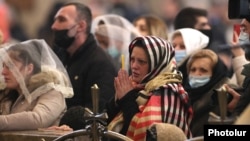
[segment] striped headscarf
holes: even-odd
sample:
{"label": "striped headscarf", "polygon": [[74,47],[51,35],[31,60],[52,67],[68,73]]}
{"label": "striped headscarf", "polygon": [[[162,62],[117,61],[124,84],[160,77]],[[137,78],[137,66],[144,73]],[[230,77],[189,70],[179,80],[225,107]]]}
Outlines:
{"label": "striped headscarf", "polygon": [[[139,92],[138,97],[136,100],[139,106],[140,112],[133,117],[128,130],[127,136],[134,140],[145,140],[146,129],[150,126],[149,125],[155,122],[164,122],[174,124],[181,128],[188,138],[192,136],[190,131],[189,126],[192,116],[192,109],[188,103],[188,95],[184,89],[181,84],[182,80],[182,76],[176,69],[176,62],[174,58],[175,53],[172,45],[167,41],[158,37],[152,36],[136,37],[131,43],[129,47],[129,53],[131,54],[135,45],[138,41],[142,41],[144,43],[146,52],[149,57],[149,70],[148,74],[144,77],[140,84],[141,85],[145,85],[145,88]],[[158,92],[162,89],[164,89],[161,94]]]}
{"label": "striped headscarf", "polygon": [[129,48],[129,54],[131,55],[133,50],[135,46],[134,45],[135,43],[141,40],[146,46],[145,50],[147,54],[149,57],[149,72],[144,78],[141,83],[146,83],[156,76],[163,72],[167,71],[169,72],[176,73],[176,62],[174,56],[175,54],[173,46],[168,42],[165,40],[155,36],[146,36],[142,37],[138,37],[136,38],[130,43]]}

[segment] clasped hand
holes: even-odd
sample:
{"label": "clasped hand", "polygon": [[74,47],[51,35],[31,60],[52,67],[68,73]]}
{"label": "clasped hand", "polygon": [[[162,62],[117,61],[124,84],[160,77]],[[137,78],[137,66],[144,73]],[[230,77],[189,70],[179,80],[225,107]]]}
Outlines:
{"label": "clasped hand", "polygon": [[114,83],[116,94],[116,99],[120,99],[126,95],[127,93],[133,89],[132,81],[130,79],[128,74],[126,70],[122,69],[120,69],[118,73],[118,75],[116,78],[115,76]]}

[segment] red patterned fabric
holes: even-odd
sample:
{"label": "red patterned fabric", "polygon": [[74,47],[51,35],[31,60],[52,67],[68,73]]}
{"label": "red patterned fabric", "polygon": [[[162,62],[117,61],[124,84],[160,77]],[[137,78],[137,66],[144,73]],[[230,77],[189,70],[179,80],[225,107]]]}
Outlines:
{"label": "red patterned fabric", "polygon": [[[173,124],[177,126],[183,130],[187,137],[188,138],[192,137],[191,130],[190,132],[189,126],[193,113],[192,109],[188,104],[188,97],[186,92],[180,84],[168,84],[161,88],[164,93],[164,101],[162,104],[161,100],[162,96],[159,91],[152,92],[150,93],[151,97],[150,98],[145,105],[141,105],[140,108],[140,112],[135,115],[132,120],[127,133],[127,136],[136,141],[144,141],[145,139],[146,134],[146,130],[152,123],[157,122],[163,122]],[[162,116],[162,109],[164,113]]]}

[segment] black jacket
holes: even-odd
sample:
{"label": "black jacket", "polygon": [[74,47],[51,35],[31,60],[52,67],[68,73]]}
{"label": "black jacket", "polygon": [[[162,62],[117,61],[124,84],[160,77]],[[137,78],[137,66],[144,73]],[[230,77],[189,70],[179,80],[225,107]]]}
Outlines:
{"label": "black jacket", "polygon": [[97,84],[99,88],[99,111],[102,112],[105,107],[105,103],[112,97],[113,97],[115,92],[114,87],[114,79],[117,75],[117,72],[112,62],[110,57],[98,46],[92,34],[90,34],[82,46],[74,53],[71,58],[65,50],[59,49],[55,51],[63,63],[67,70],[71,80],[72,85],[74,90],[74,97],[66,100],[67,106],[69,108],[73,106],[82,105],[80,106],[91,108],[92,110],[92,106],[91,87],[95,84]]}
{"label": "black jacket", "polygon": [[243,92],[238,103],[237,102],[237,106],[235,108],[234,113],[233,111],[234,116],[239,116],[245,109],[250,103],[250,63],[245,65],[244,64],[244,69],[242,70],[242,74],[246,76],[245,77],[243,84]]}
{"label": "black jacket", "polygon": [[108,119],[108,123],[110,123],[120,111],[123,113],[123,126],[120,132],[121,134],[126,135],[128,128],[132,119],[135,114],[139,112],[138,103],[137,105],[136,99],[138,95],[139,90],[135,89],[134,89],[130,91],[121,99],[116,101],[116,103],[114,98],[112,98],[107,104],[107,109]]}

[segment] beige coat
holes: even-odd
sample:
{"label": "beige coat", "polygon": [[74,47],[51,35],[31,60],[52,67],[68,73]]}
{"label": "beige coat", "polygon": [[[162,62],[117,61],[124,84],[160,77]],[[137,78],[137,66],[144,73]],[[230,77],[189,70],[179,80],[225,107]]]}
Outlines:
{"label": "beige coat", "polygon": [[60,119],[62,115],[66,109],[66,106],[64,97],[59,93],[55,91],[49,91],[51,92],[42,95],[35,100],[30,104],[24,99],[23,95],[20,96],[11,109],[10,114],[8,115],[1,115],[0,118],[0,130],[30,130],[40,128],[48,127],[54,125],[58,125]]}
{"label": "beige coat", "polygon": [[35,90],[40,89],[40,93],[32,92],[32,100],[30,104],[24,96],[24,95],[20,94],[16,101],[10,106],[10,101],[5,101],[0,103],[1,107],[0,108],[7,108],[4,113],[0,116],[0,131],[13,130],[35,130],[38,128],[45,128],[54,125],[58,125],[60,119],[66,110],[66,105],[64,95],[54,89],[49,87],[51,83],[56,82],[56,79],[52,76],[53,72],[45,72],[35,75],[34,79],[40,81],[30,81],[33,89]]}

